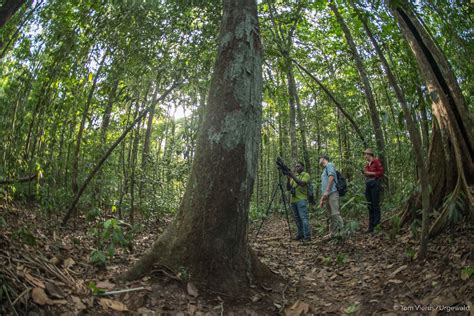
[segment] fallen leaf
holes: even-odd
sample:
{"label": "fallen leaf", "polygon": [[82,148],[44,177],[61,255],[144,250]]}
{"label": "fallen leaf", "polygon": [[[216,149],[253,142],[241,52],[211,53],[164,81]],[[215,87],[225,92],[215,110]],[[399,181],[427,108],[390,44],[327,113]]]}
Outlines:
{"label": "fallen leaf", "polygon": [[197,289],[193,283],[189,282],[187,284],[187,290],[188,294],[194,297],[197,297],[199,294]]}
{"label": "fallen leaf", "polygon": [[298,316],[307,314],[309,311],[310,305],[302,301],[298,300],[290,307],[285,308],[284,314],[286,315],[284,316]]}
{"label": "fallen leaf", "polygon": [[71,297],[73,302],[74,302],[75,306],[78,310],[82,310],[87,308],[86,306],[79,297],[75,296],[73,296]]}
{"label": "fallen leaf", "polygon": [[118,301],[104,298],[102,298],[99,300],[99,304],[105,308],[109,308],[118,311],[128,311],[128,309],[126,305]]}
{"label": "fallen leaf", "polygon": [[107,280],[105,281],[101,281],[96,284],[96,287],[99,288],[110,290],[112,290],[115,286],[115,284],[110,282]]}
{"label": "fallen leaf", "polygon": [[40,305],[44,305],[48,303],[49,299],[45,292],[42,288],[37,287],[32,289],[32,298],[35,303]]}
{"label": "fallen leaf", "polygon": [[59,300],[48,300],[47,304],[52,305],[66,305],[68,304],[67,300],[63,299]]}
{"label": "fallen leaf", "polygon": [[64,298],[65,296],[61,289],[55,284],[50,282],[46,283],[46,290],[51,297],[54,298],[61,299],[59,298]]}
{"label": "fallen leaf", "polygon": [[64,260],[63,265],[65,269],[67,269],[71,267],[75,264],[75,261],[71,258],[67,258],[69,259]]}
{"label": "fallen leaf", "polygon": [[53,257],[48,261],[54,265],[58,265],[62,262],[61,261],[60,259],[56,257]]}

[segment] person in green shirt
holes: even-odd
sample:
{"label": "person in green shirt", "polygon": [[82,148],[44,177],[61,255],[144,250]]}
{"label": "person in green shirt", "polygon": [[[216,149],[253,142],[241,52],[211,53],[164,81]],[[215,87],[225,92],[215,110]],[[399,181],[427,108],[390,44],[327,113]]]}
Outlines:
{"label": "person in green shirt", "polygon": [[292,208],[298,232],[294,240],[302,240],[306,242],[311,240],[311,234],[309,222],[308,209],[307,189],[307,185],[310,180],[310,175],[306,172],[304,172],[304,165],[302,162],[298,162],[295,166],[294,171],[287,174],[287,188],[291,193],[290,204]]}

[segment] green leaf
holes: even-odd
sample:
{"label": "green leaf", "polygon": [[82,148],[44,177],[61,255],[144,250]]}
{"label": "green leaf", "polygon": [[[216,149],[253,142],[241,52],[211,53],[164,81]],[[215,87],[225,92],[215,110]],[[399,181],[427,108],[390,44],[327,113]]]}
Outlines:
{"label": "green leaf", "polygon": [[465,281],[471,278],[471,277],[474,273],[474,267],[465,267],[467,268],[463,268],[461,272],[461,278],[464,282]]}

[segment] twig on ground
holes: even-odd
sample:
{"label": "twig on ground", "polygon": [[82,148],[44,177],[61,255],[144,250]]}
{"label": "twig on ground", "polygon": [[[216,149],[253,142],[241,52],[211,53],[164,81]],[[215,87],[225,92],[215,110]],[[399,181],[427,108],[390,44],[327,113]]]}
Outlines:
{"label": "twig on ground", "polygon": [[14,306],[25,294],[29,292],[32,288],[28,287],[21,293],[20,294],[13,302],[12,305]]}
{"label": "twig on ground", "polygon": [[139,287],[137,288],[132,288],[119,290],[106,292],[97,294],[97,296],[102,296],[118,294],[130,292],[135,291],[144,290],[147,288],[143,287]]}

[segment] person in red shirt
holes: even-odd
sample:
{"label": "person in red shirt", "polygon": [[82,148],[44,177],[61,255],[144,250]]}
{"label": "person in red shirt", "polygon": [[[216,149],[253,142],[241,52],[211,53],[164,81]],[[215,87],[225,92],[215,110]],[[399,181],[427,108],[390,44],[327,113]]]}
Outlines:
{"label": "person in red shirt", "polygon": [[366,178],[366,186],[365,195],[368,203],[369,219],[368,233],[373,233],[375,227],[380,224],[381,217],[380,204],[380,197],[381,185],[380,181],[384,174],[384,169],[379,159],[375,158],[374,152],[369,148],[363,152],[367,163],[364,168],[363,172]]}

